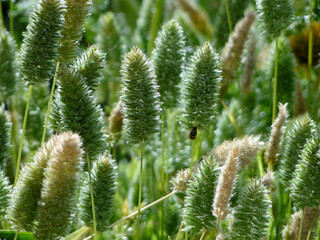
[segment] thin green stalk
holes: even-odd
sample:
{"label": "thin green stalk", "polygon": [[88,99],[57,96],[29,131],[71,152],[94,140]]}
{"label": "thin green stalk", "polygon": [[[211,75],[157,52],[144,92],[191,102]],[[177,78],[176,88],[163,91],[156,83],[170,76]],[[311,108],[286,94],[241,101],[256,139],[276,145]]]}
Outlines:
{"label": "thin green stalk", "polygon": [[164,124],[165,118],[165,114],[163,111],[162,117],[161,134],[162,150],[161,158],[162,158],[161,176],[161,180],[163,191],[164,193],[165,177],[164,171],[165,163],[165,147],[164,130]]}
{"label": "thin green stalk", "polygon": [[301,240],[301,236],[303,223],[304,213],[304,209],[302,210],[301,221],[300,219],[301,223],[300,221],[299,235],[298,240]]}
{"label": "thin green stalk", "polygon": [[185,240],[189,239],[188,238],[188,232],[186,230],[185,235]]}
{"label": "thin green stalk", "polygon": [[150,31],[150,38],[148,42],[148,54],[151,55],[151,53],[154,47],[154,42],[156,38],[158,32],[159,26],[160,28],[161,14],[163,13],[164,3],[166,1],[162,0],[157,0],[155,14],[153,15],[151,28]]}
{"label": "thin green stalk", "polygon": [[[308,107],[310,103],[311,105],[311,88],[312,64],[312,57],[313,39],[312,22],[313,2],[314,1],[310,0],[310,23],[309,30],[308,53],[308,91],[307,95],[308,101]],[[309,106],[308,108],[310,108]]]}
{"label": "thin green stalk", "polygon": [[277,84],[278,68],[278,37],[276,40],[276,53],[274,73],[273,90],[273,105],[272,118],[272,122],[274,122],[276,113],[277,97]]}
{"label": "thin green stalk", "polygon": [[319,214],[317,214],[319,210],[319,207],[318,207],[315,212],[313,217],[311,225],[309,229],[307,239],[305,240],[309,240],[309,238],[310,238],[313,227],[314,222],[316,218],[316,216]]}
{"label": "thin green stalk", "polygon": [[4,22],[3,12],[2,7],[2,1],[0,1],[0,14],[1,28],[4,29],[5,29]]}
{"label": "thin green stalk", "polygon": [[[170,109],[168,109],[167,112],[167,147],[166,151],[168,155],[169,152],[170,142]],[[169,177],[168,170],[165,174],[165,188],[167,191],[168,187]],[[165,165],[167,168],[168,164],[168,157],[166,157],[165,160]]]}
{"label": "thin green stalk", "polygon": [[179,235],[182,229],[183,224],[183,220],[185,219],[182,219],[178,232],[176,236],[175,240],[178,240]]}
{"label": "thin green stalk", "polygon": [[219,215],[217,219],[217,224],[216,231],[216,235],[217,237],[219,232],[220,218],[220,212]]}
{"label": "thin green stalk", "polygon": [[243,135],[241,128],[239,128],[239,127],[236,120],[235,119],[228,107],[222,99],[221,102],[222,103],[224,108],[227,112],[228,116],[229,119],[236,131],[238,136],[239,136],[239,137]]}
{"label": "thin green stalk", "polygon": [[140,209],[140,213],[139,211],[136,211],[112,224],[109,226],[107,227],[110,228],[124,221],[140,214],[146,210],[154,206],[168,198],[178,192],[175,190],[165,196],[155,201]]}
{"label": "thin green stalk", "polygon": [[225,0],[225,4],[226,12],[228,20],[229,32],[232,33],[232,23],[230,11],[228,1],[230,0]]}
{"label": "thin green stalk", "polygon": [[[17,159],[17,144],[16,139],[17,133],[16,135],[17,129],[16,130],[17,125],[17,121],[15,117],[14,110],[15,109],[14,104],[14,99],[12,98],[10,99],[10,103],[11,121],[12,125],[11,130],[11,138],[12,152],[11,150],[12,161],[14,161],[14,159]],[[14,163],[13,164],[14,166]],[[11,173],[10,174],[11,176]]]}
{"label": "thin green stalk", "polygon": [[287,213],[288,223],[288,230],[289,232],[289,227],[291,212],[291,204],[292,206],[291,201],[292,201],[290,196],[288,193],[288,205],[287,203],[288,209]]}
{"label": "thin green stalk", "polygon": [[204,230],[201,236],[200,240],[203,240],[206,233],[206,231]]}
{"label": "thin green stalk", "polygon": [[[194,160],[195,157],[193,157],[197,154],[195,154],[196,150],[196,140],[192,140],[191,143],[191,155],[190,153],[191,157],[190,164],[190,168],[191,172],[192,172]],[[198,135],[197,137],[199,137]]]}
{"label": "thin green stalk", "polygon": [[138,210],[137,225],[136,229],[137,239],[140,239],[140,220],[141,208],[141,204],[142,188],[142,176],[143,160],[143,154],[144,146],[144,142],[142,139],[141,144],[141,153],[140,170],[140,176],[139,191],[139,195]]}
{"label": "thin green stalk", "polygon": [[52,87],[49,101],[48,106],[47,112],[46,115],[45,124],[42,137],[41,143],[41,147],[42,147],[45,139],[47,126],[48,124],[49,116],[51,108],[51,107],[53,96],[54,91],[56,82],[57,75],[59,68],[60,63],[58,60],[56,67],[55,73],[54,75]]}
{"label": "thin green stalk", "polygon": [[261,153],[259,153],[257,157],[258,165],[259,173],[261,179],[264,175],[263,163],[262,160]]}
{"label": "thin green stalk", "polygon": [[14,35],[13,20],[13,0],[10,0],[10,32],[12,36]]}
{"label": "thin green stalk", "polygon": [[92,184],[91,169],[90,165],[89,156],[87,152],[86,155],[86,159],[88,167],[90,189],[91,197],[92,208],[93,224],[93,235],[94,233],[93,239],[95,239],[96,234],[97,236],[96,226],[96,222],[95,211],[94,202],[93,189]]}
{"label": "thin green stalk", "polygon": [[18,227],[18,231],[17,229],[14,239],[15,240],[19,239],[18,238],[19,233],[20,229]]}
{"label": "thin green stalk", "polygon": [[25,113],[24,117],[22,133],[21,137],[19,150],[17,163],[16,166],[16,171],[14,183],[14,187],[16,186],[18,178],[20,165],[22,152],[23,144],[23,142],[25,131],[27,120],[29,108],[30,101],[31,97],[32,89],[32,85],[29,86],[29,87],[27,103],[26,104]]}
{"label": "thin green stalk", "polygon": [[[165,119],[165,113],[163,110],[162,118],[161,133],[162,151],[162,158],[161,177],[161,188],[162,194],[165,194],[165,180],[166,182],[164,170],[165,166],[165,144],[164,133],[164,129],[165,123],[164,125]],[[160,227],[160,239],[162,240],[164,235],[164,206],[165,205],[161,204],[161,208]]]}

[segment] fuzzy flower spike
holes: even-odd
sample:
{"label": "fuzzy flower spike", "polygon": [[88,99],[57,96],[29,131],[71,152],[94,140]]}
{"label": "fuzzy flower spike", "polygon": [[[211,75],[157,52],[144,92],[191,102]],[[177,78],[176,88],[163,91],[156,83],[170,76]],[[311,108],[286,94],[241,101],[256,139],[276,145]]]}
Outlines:
{"label": "fuzzy flower spike", "polygon": [[121,71],[122,77],[122,89],[121,94],[122,108],[123,106],[122,112],[124,116],[124,132],[125,138],[131,142],[137,143],[147,139],[148,136],[158,131],[158,126],[160,122],[160,106],[158,88],[156,84],[155,74],[150,61],[149,61],[144,53],[139,48],[135,47],[126,54],[122,63],[122,67]]}
{"label": "fuzzy flower spike", "polygon": [[202,47],[197,49],[190,61],[190,65],[187,69],[185,83],[185,88],[183,92],[183,97],[182,102],[184,106],[182,119],[182,123],[187,130],[189,130],[195,127],[201,128],[205,128],[213,123],[214,118],[216,111],[216,105],[217,105],[221,79],[221,70],[218,56],[209,42],[206,42]]}
{"label": "fuzzy flower spike", "polygon": [[185,59],[185,43],[184,39],[183,30],[175,20],[171,20],[171,21],[164,25],[162,29],[159,33],[155,43],[155,48],[153,52],[152,51],[153,62],[159,86],[159,92],[161,96],[161,101],[164,105],[165,108],[169,108],[174,107],[177,105],[179,93],[180,92],[179,85],[181,79],[181,75],[183,68],[183,63]]}
{"label": "fuzzy flower spike", "polygon": [[65,2],[58,0],[40,0],[34,11],[29,18],[29,24],[27,27],[27,31],[24,35],[23,43],[21,49],[21,70],[23,77],[29,85],[33,85],[36,83],[42,83],[48,80],[52,75],[51,71],[54,66],[54,61],[57,56],[57,52],[59,41],[61,38],[60,32],[63,26],[64,21],[63,14],[65,11]]}
{"label": "fuzzy flower spike", "polygon": [[294,13],[294,6],[292,0],[257,0],[257,11],[259,15],[260,27],[264,34],[267,38],[269,40],[279,37],[282,30],[289,26],[293,19]]}

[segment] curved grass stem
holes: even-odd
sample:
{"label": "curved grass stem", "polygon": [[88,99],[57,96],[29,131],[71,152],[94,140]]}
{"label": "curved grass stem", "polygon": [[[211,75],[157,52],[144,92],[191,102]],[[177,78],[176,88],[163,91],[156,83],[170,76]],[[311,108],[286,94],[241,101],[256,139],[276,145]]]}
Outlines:
{"label": "curved grass stem", "polygon": [[202,236],[201,234],[200,240],[204,240],[204,239],[206,232],[207,231],[203,231]]}
{"label": "curved grass stem", "polygon": [[45,124],[42,137],[41,143],[41,147],[42,147],[45,139],[47,126],[48,124],[49,117],[52,103],[53,95],[55,87],[57,75],[59,68],[60,63],[58,60],[56,67],[55,73],[54,75],[52,87],[50,96],[49,100],[48,107],[45,120]]}
{"label": "curved grass stem", "polygon": [[273,105],[272,118],[272,122],[274,122],[276,114],[277,97],[277,84],[278,68],[278,37],[276,40],[276,55],[275,60],[274,71],[273,88]]}
{"label": "curved grass stem", "polygon": [[97,236],[96,225],[95,208],[94,202],[93,189],[92,184],[91,169],[90,165],[89,156],[87,152],[86,155],[86,159],[88,167],[89,179],[90,189],[91,197],[92,209],[93,225],[93,239],[95,239],[96,234]]}
{"label": "curved grass stem", "polygon": [[150,208],[163,201],[178,192],[175,190],[165,196],[155,201],[140,209],[140,213],[139,211],[136,211],[118,221],[114,223],[107,227],[110,228],[124,221],[140,214],[146,210]]}
{"label": "curved grass stem", "polygon": [[16,170],[14,183],[14,187],[16,186],[18,178],[20,165],[22,152],[23,145],[23,141],[26,127],[27,120],[29,108],[32,91],[32,85],[29,86],[29,87],[27,103],[26,104],[25,113],[24,117],[22,133],[21,137],[19,150],[17,163],[16,166]]}

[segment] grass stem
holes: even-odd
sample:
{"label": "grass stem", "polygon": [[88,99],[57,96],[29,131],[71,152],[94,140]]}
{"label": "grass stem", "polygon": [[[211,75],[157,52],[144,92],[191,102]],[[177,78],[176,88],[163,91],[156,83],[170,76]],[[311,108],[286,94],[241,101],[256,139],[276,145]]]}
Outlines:
{"label": "grass stem", "polygon": [[13,37],[14,32],[13,19],[13,0],[10,0],[10,32]]}
{"label": "grass stem", "polygon": [[16,172],[14,182],[14,187],[16,186],[18,178],[20,165],[22,152],[23,145],[23,141],[26,127],[27,120],[29,108],[32,91],[32,85],[29,86],[29,87],[27,103],[26,104],[25,113],[24,117],[22,133],[21,137],[19,150],[17,163],[16,166]]}
{"label": "grass stem", "polygon": [[203,231],[202,236],[201,234],[200,240],[204,240],[204,239],[206,232],[207,231]]}
{"label": "grass stem", "polygon": [[1,25],[0,25],[2,29],[5,29],[4,22],[3,12],[2,7],[2,1],[0,1],[0,19]]}
{"label": "grass stem", "polygon": [[48,107],[45,120],[45,124],[42,137],[41,143],[41,147],[42,147],[45,139],[47,126],[48,124],[49,117],[52,103],[53,95],[55,87],[57,75],[59,68],[60,63],[58,60],[56,67],[55,73],[54,75],[52,87],[50,96],[49,100]]}
{"label": "grass stem", "polygon": [[232,23],[230,11],[229,6],[229,0],[225,0],[225,7],[228,21],[229,31],[231,35],[232,32]]}
{"label": "grass stem", "polygon": [[88,167],[89,179],[90,188],[91,198],[92,209],[93,225],[93,234],[94,234],[93,238],[94,240],[97,232],[96,229],[96,223],[95,210],[94,199],[92,183],[91,170],[90,162],[88,153],[86,153],[86,159]]}
{"label": "grass stem", "polygon": [[[162,158],[161,177],[161,188],[162,194],[165,194],[166,189],[165,188],[165,180],[166,182],[164,170],[165,166],[165,142],[164,135],[165,117],[165,113],[163,110],[162,118],[161,133],[162,151],[162,155],[161,153]],[[161,204],[161,208],[160,225],[160,238],[161,240],[163,239],[164,231],[164,206],[165,205]]]}
{"label": "grass stem", "polygon": [[[309,104],[311,104],[311,87],[312,69],[312,58],[313,38],[312,20],[313,6],[313,1],[311,0],[310,3],[310,17],[309,15],[310,23],[309,27],[308,46],[308,75],[307,73],[308,81],[308,90],[307,94],[308,106],[310,109]],[[309,112],[310,114],[310,110],[309,108]]]}
{"label": "grass stem", "polygon": [[162,0],[157,0],[155,14],[153,15],[151,28],[150,31],[150,38],[148,42],[148,53],[150,57],[152,51],[154,47],[154,42],[156,38],[160,25],[161,19],[161,14],[163,13],[164,3],[166,1]]}
{"label": "grass stem", "polygon": [[277,96],[277,85],[278,67],[278,39],[280,38],[276,38],[276,53],[275,60],[274,71],[273,88],[273,104],[272,119],[272,123],[274,122],[276,114]]}
{"label": "grass stem", "polygon": [[178,232],[176,236],[175,240],[178,240],[179,235],[182,229],[183,224],[183,220],[185,219],[182,219]]}
{"label": "grass stem", "polygon": [[301,236],[303,223],[304,213],[305,210],[303,208],[301,218],[300,222],[301,221],[300,223],[299,232],[298,240],[301,240]]}
{"label": "grass stem", "polygon": [[141,153],[140,170],[140,174],[139,191],[139,199],[138,203],[137,224],[136,229],[137,239],[140,239],[140,229],[139,231],[140,226],[140,222],[141,206],[142,187],[142,178],[143,158],[144,142],[142,139],[141,144]]}
{"label": "grass stem", "polygon": [[309,238],[310,238],[313,227],[314,222],[316,219],[318,215],[319,207],[318,208],[317,207],[313,217],[311,225],[308,232],[307,239],[305,240],[309,240]]}
{"label": "grass stem", "polygon": [[165,196],[155,201],[140,209],[140,211],[136,211],[112,224],[107,227],[110,228],[126,220],[136,216],[140,214],[146,210],[154,206],[168,198],[178,192],[175,190]]}

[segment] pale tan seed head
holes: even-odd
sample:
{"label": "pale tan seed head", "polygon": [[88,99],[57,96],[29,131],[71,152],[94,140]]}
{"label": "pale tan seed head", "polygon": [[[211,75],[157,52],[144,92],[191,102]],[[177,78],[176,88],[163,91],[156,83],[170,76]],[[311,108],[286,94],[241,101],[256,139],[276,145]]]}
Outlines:
{"label": "pale tan seed head", "polygon": [[215,195],[213,201],[213,215],[217,217],[220,220],[224,220],[227,216],[229,212],[229,203],[232,193],[235,181],[238,168],[238,157],[239,151],[236,147],[231,150],[229,154],[226,162],[223,166],[219,177],[218,184],[215,191]]}
{"label": "pale tan seed head", "polygon": [[[290,226],[285,226],[282,232],[283,239],[286,240],[298,240],[299,233],[301,222],[302,210],[301,210],[297,212],[296,212],[291,216],[290,221]],[[303,222],[302,226],[301,235],[301,240],[306,240],[308,235],[309,230],[311,226],[313,220],[314,218],[314,223],[316,223],[319,217],[319,210],[318,208],[314,208],[306,207],[304,210]],[[317,224],[313,224],[313,230],[316,228]],[[313,239],[311,235],[310,239]]]}
{"label": "pale tan seed head", "polygon": [[272,125],[271,134],[271,135],[267,144],[266,151],[266,162],[269,166],[271,165],[273,166],[276,161],[278,155],[280,142],[284,131],[284,126],[286,121],[288,117],[287,104],[281,104],[280,102],[279,107],[279,112],[277,117]]}
{"label": "pale tan seed head", "polygon": [[251,163],[252,159],[256,157],[258,151],[262,148],[263,144],[264,143],[260,141],[260,136],[245,136],[241,138],[236,138],[230,141],[225,141],[220,145],[214,149],[212,153],[216,160],[220,165],[223,165],[226,161],[228,154],[233,148],[237,148],[238,149],[239,167],[243,168]]}

